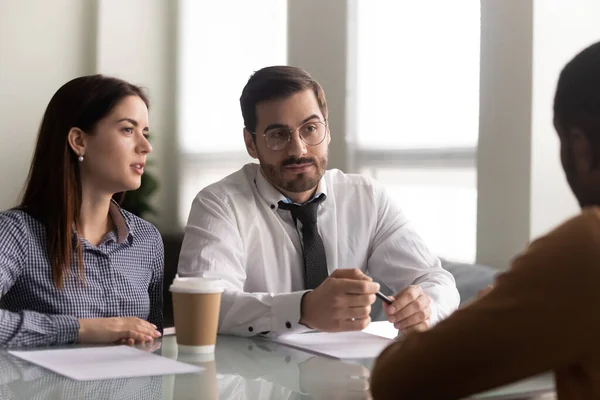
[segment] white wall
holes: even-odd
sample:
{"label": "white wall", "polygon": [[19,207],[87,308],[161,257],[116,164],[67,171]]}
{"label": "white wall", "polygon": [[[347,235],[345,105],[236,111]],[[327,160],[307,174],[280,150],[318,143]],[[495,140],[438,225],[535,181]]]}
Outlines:
{"label": "white wall", "polygon": [[175,125],[175,25],[176,1],[148,0],[2,0],[0,4],[0,144],[0,175],[3,189],[0,193],[0,210],[14,206],[23,187],[30,163],[38,128],[45,108],[54,92],[70,79],[86,74],[101,73],[116,76],[147,88],[151,99],[150,121],[152,129],[153,161],[148,170],[155,174],[162,187],[153,199],[160,217],[153,221],[165,232],[176,230],[176,195],[177,191]]}
{"label": "white wall", "polygon": [[328,122],[332,136],[329,151],[329,168],[337,168],[347,171],[348,163],[348,155],[345,136],[346,132],[347,112],[346,104],[347,86],[347,20],[348,11],[347,0],[301,0],[288,0],[288,64],[305,69],[321,84],[326,94],[329,114]]}
{"label": "white wall", "polygon": [[0,4],[0,176],[2,187],[0,194],[0,209],[10,208],[16,205],[26,179],[39,126],[45,107],[56,90],[70,79],[94,72],[95,12],[94,1],[68,0],[2,0]]}
{"label": "white wall", "polygon": [[481,60],[480,83],[480,130],[477,161],[478,185],[477,242],[477,262],[504,269],[512,255],[522,250],[529,240],[529,211],[530,163],[531,143],[530,138],[531,116],[532,24],[533,3],[529,0],[508,1],[500,0],[487,0],[481,2]]}
{"label": "white wall", "polygon": [[150,0],[98,0],[98,19],[97,72],[118,77],[147,88],[151,102],[150,113],[151,141],[154,151],[149,157],[151,164],[148,169],[158,180],[160,188],[152,200],[158,211],[158,218],[147,217],[157,224],[163,233],[177,230],[177,169],[176,116],[176,81],[175,77],[176,49],[175,43],[176,1]]}

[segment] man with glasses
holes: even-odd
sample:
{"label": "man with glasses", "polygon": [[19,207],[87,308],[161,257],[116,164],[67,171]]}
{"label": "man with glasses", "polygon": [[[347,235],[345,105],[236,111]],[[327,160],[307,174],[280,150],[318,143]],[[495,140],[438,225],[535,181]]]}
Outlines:
{"label": "man with glasses", "polygon": [[384,307],[388,318],[402,332],[426,329],[455,310],[460,301],[453,277],[441,267],[439,259],[431,254],[405,217],[377,183],[363,176],[345,174],[338,170],[327,170],[330,135],[325,95],[320,85],[305,71],[294,67],[280,66],[261,69],[251,76],[242,93],[240,101],[245,125],[243,132],[247,151],[260,164],[247,164],[239,171],[204,189],[194,199],[185,233],[178,270],[180,276],[219,277],[227,283],[222,299],[219,332],[237,335],[278,334],[313,329],[324,331],[347,331],[364,329],[370,321],[370,312],[380,286],[370,277],[378,279],[394,291],[391,305]]}

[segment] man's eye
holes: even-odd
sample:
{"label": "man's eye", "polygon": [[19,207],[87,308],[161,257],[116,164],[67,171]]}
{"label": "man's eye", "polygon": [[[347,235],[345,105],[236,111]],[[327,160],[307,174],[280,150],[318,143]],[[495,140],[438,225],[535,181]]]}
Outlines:
{"label": "man's eye", "polygon": [[283,139],[286,137],[287,133],[287,132],[283,130],[279,130],[279,131],[270,132],[268,135],[270,138],[275,139]]}
{"label": "man's eye", "polygon": [[318,131],[318,127],[317,126],[313,124],[308,124],[310,125],[303,126],[301,132],[302,136],[310,136],[314,134]]}

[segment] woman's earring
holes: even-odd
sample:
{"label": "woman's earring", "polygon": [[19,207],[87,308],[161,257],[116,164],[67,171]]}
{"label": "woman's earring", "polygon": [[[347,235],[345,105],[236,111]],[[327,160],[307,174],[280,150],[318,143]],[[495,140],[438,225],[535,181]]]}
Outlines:
{"label": "woman's earring", "polygon": [[82,155],[81,154],[78,158],[79,163],[80,162],[83,162],[84,160],[84,156]]}

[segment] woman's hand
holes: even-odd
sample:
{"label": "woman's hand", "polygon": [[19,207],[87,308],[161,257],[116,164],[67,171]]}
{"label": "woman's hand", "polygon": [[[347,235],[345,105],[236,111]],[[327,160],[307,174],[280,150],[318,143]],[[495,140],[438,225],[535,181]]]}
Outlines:
{"label": "woman's hand", "polygon": [[113,317],[114,318],[79,319],[80,328],[78,342],[88,344],[105,344],[118,342],[123,339],[130,344],[150,342],[162,335],[158,332],[156,326],[144,320],[134,317]]}

